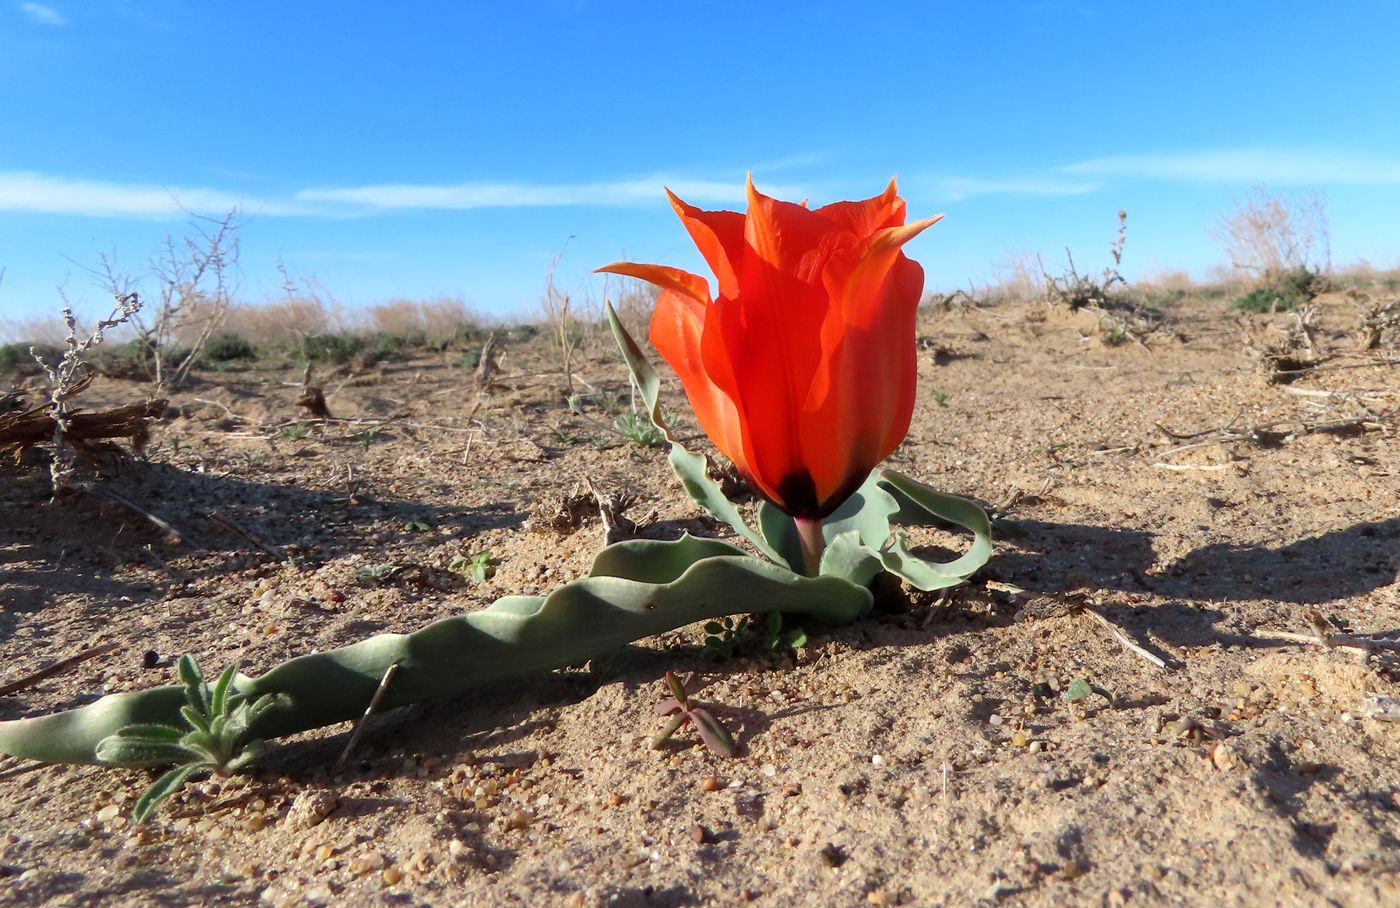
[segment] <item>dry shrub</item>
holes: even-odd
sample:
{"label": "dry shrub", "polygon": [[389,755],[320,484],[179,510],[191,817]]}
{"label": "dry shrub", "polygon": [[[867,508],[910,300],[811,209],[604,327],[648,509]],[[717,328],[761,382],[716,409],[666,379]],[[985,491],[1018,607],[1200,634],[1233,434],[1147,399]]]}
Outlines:
{"label": "dry shrub", "polygon": [[1126,281],[1119,271],[1126,237],[1127,212],[1122,210],[1117,212],[1118,228],[1116,238],[1109,244],[1113,263],[1105,267],[1099,276],[1079,272],[1067,247],[1066,251],[1067,267],[1059,276],[1051,275],[1038,259],[1044,290],[1044,298],[1052,304],[1065,306],[1072,311],[1087,309],[1100,310],[1122,302],[1117,286],[1126,286]]}
{"label": "dry shrub", "polygon": [[1274,283],[1289,273],[1304,271],[1314,274],[1327,274],[1331,269],[1330,236],[1323,202],[1315,192],[1290,196],[1272,192],[1263,187],[1255,187],[1245,198],[1235,200],[1233,207],[1218,222],[1213,234],[1221,243],[1233,268],[1250,276],[1263,285]]}
{"label": "dry shrub", "polygon": [[49,316],[20,319],[12,318],[0,318],[0,343],[26,343],[49,347],[62,346],[65,341],[67,330],[61,318]]}
{"label": "dry shrub", "polygon": [[993,269],[994,278],[976,295],[985,302],[993,305],[1005,302],[1023,302],[1041,298],[1045,293],[1045,285],[1037,254],[1026,252],[1007,255]]}
{"label": "dry shrub", "polygon": [[338,307],[330,307],[317,295],[297,295],[259,304],[238,304],[229,311],[223,326],[225,331],[245,338],[257,348],[300,347],[305,337],[338,332],[343,329],[344,320]]}
{"label": "dry shrub", "polygon": [[1188,271],[1176,269],[1159,268],[1143,276],[1134,282],[1134,286],[1141,290],[1159,295],[1187,295],[1197,290],[1197,284]]}
{"label": "dry shrub", "polygon": [[470,310],[462,299],[454,297],[442,297],[433,300],[423,301],[396,299],[369,307],[366,313],[367,323],[371,332],[400,338],[411,344],[423,344],[437,348],[445,348],[476,333],[481,328],[481,319]]}
{"label": "dry shrub", "polygon": [[143,302],[127,322],[137,335],[136,365],[160,392],[164,388],[182,386],[200,357],[203,346],[222,329],[236,292],[240,244],[239,233],[244,223],[240,210],[235,207],[219,217],[191,214],[185,234],[178,238],[168,233],[161,248],[151,256],[146,271],[131,273],[119,269],[114,256],[100,255],[98,268],[92,270],[102,287],[116,299],[139,294]]}

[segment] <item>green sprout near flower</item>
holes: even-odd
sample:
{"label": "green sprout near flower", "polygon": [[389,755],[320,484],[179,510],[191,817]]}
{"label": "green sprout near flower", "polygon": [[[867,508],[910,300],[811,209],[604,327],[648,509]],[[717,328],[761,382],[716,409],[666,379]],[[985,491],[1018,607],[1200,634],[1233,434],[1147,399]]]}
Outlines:
{"label": "green sprout near flower", "polygon": [[693,726],[706,747],[717,755],[731,758],[738,755],[738,747],[724,725],[705,707],[690,700],[686,687],[673,672],[668,670],[664,678],[672,696],[655,705],[655,711],[658,716],[671,716],[663,730],[651,740],[651,747],[658,750],[678,731],[686,725]]}
{"label": "green sprout near flower", "polygon": [[749,616],[725,616],[716,620],[706,622],[703,626],[705,636],[703,641],[704,657],[712,661],[723,661],[733,657],[741,636],[750,628],[751,622]]}
{"label": "green sprout near flower", "polygon": [[267,751],[265,741],[249,736],[250,728],[260,715],[277,701],[277,696],[267,693],[252,700],[232,690],[238,663],[226,667],[212,687],[206,683],[196,659],[186,654],[178,660],[178,674],[184,686],[186,703],[179,708],[186,728],[163,724],[135,724],[126,726],[98,742],[95,752],[98,761],[113,766],[138,767],[174,764],[137,799],[132,814],[133,823],[143,824],[163,803],[179,791],[194,773],[205,771],[225,775],[237,772]]}
{"label": "green sprout near flower", "polygon": [[643,448],[664,446],[666,440],[665,435],[655,426],[647,416],[634,410],[628,410],[615,418],[614,425],[618,432],[631,443]]}
{"label": "green sprout near flower", "polygon": [[448,570],[471,579],[474,583],[482,583],[491,578],[495,572],[495,568],[492,562],[492,553],[488,550],[468,554],[465,550],[453,557],[448,566]]}

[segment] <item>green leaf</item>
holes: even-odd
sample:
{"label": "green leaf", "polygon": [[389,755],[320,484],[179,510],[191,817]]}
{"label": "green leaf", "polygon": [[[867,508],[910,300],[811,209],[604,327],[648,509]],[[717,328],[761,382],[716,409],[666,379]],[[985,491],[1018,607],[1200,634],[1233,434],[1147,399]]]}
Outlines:
{"label": "green leaf", "polygon": [[[835,576],[803,577],[713,540],[684,540],[657,544],[665,582],[647,582],[624,576],[631,570],[655,580],[657,572],[626,543],[600,554],[599,573],[558,587],[546,596],[507,596],[484,609],[444,618],[408,634],[381,634],[342,648],[302,656],[277,665],[258,677],[237,676],[231,685],[255,706],[261,696],[276,694],[279,698],[251,723],[249,734],[270,739],[360,717],[390,664],[401,666],[381,703],[382,710],[438,698],[457,696],[485,685],[527,679],[554,668],[581,664],[642,638],[729,615],[781,611],[828,624],[850,623],[869,611],[873,602],[869,589]],[[93,762],[96,744],[124,726],[142,723],[180,724],[184,687],[170,686],[114,695],[58,714],[0,722],[0,753],[50,762]],[[695,556],[723,549],[734,554]]]}
{"label": "green leaf", "polygon": [[679,540],[669,541],[639,539],[622,541],[604,548],[595,556],[589,573],[589,577],[617,577],[646,583],[659,584],[673,582],[694,564],[704,559],[716,557],[749,557],[746,553],[732,545],[718,540],[692,536],[685,532]]}
{"label": "green leaf", "polygon": [[823,522],[823,537],[828,544],[838,536],[856,530],[861,544],[877,550],[885,545],[891,535],[891,519],[902,510],[900,504],[884,486],[880,471],[873,471],[860,488]]}
{"label": "green leaf", "polygon": [[662,731],[652,738],[651,743],[651,748],[656,749],[662,747],[680,728],[687,720],[686,713],[682,712],[671,717],[663,728]]}
{"label": "green leaf", "polygon": [[185,732],[175,727],[162,724],[138,724],[124,727],[115,732],[114,736],[127,740],[138,740],[169,743],[178,743]]}
{"label": "green leaf", "polygon": [[181,707],[181,714],[190,727],[198,731],[205,733],[209,733],[209,720],[202,712],[187,704]]}
{"label": "green leaf", "polygon": [[861,543],[858,530],[851,530],[836,537],[829,542],[823,554],[820,566],[820,575],[839,577],[859,586],[867,587],[876,575],[886,569],[878,552]]}
{"label": "green leaf", "polygon": [[686,704],[687,695],[683,685],[677,676],[672,672],[668,670],[665,675],[665,679],[675,699],[682,705]]}
{"label": "green leaf", "polygon": [[212,692],[210,713],[214,715],[224,714],[227,710],[228,695],[231,683],[237,672],[238,664],[235,662],[226,667],[217,680]]}
{"label": "green leaf", "polygon": [[139,825],[144,823],[162,804],[181,789],[192,774],[202,767],[192,764],[173,768],[161,776],[137,799],[132,815],[133,822]]}
{"label": "green leaf", "polygon": [[261,739],[252,739],[240,747],[238,753],[221,767],[222,771],[229,773],[237,772],[265,754],[268,749],[266,742]]}
{"label": "green leaf", "polygon": [[1065,693],[1064,698],[1067,702],[1075,702],[1091,696],[1093,692],[1092,686],[1086,679],[1078,678],[1071,682]]}
{"label": "green leaf", "polygon": [[692,708],[686,714],[700,736],[704,744],[713,752],[721,756],[731,758],[738,756],[738,748],[729,732],[722,723],[704,708]]}
{"label": "green leaf", "polygon": [[758,507],[757,518],[760,530],[766,542],[779,556],[777,563],[782,564],[797,573],[803,573],[805,569],[801,543],[793,518],[769,502],[763,500]]}
{"label": "green leaf", "polygon": [[202,755],[178,743],[153,739],[127,738],[114,734],[99,741],[94,750],[97,761],[108,765],[127,767],[145,767],[200,762]]}
{"label": "green leaf", "polygon": [[184,685],[187,700],[192,708],[206,714],[210,711],[210,706],[207,688],[203,681],[202,672],[195,658],[187,654],[181,656],[177,663],[177,673]]}
{"label": "green leaf", "polygon": [[604,302],[611,330],[645,404],[651,421],[670,444],[668,460],[687,493],[713,517],[727,524],[738,534],[748,540],[775,563],[788,564],[781,554],[768,545],[763,536],[749,527],[736,507],[723,494],[719,486],[708,475],[705,456],[688,451],[680,442],[664,419],[659,406],[660,380],[641,348],[622,324],[610,302]]}
{"label": "green leaf", "polygon": [[893,470],[880,470],[880,485],[889,491],[900,507],[896,519],[902,522],[930,524],[935,523],[950,523],[971,531],[974,536],[973,544],[963,556],[946,563],[930,562],[912,554],[905,543],[906,533],[897,533],[894,540],[879,553],[885,569],[900,576],[924,592],[959,585],[984,565],[993,553],[990,524],[986,513],[974,503],[962,498],[939,492]]}

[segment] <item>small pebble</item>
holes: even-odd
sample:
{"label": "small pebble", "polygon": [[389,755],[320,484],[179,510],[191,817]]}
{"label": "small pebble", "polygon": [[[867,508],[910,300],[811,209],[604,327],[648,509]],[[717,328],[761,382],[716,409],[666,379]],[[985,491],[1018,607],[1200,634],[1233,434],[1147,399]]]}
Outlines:
{"label": "small pebble", "polygon": [[706,844],[712,841],[711,833],[702,825],[698,824],[693,824],[690,829],[690,836],[693,842],[698,845]]}
{"label": "small pebble", "polygon": [[719,789],[720,785],[718,779],[714,776],[708,776],[701,780],[699,784],[700,789],[705,792],[713,792]]}
{"label": "small pebble", "polygon": [[382,870],[387,862],[382,854],[372,851],[360,855],[353,859],[349,866],[349,870],[354,876]]}
{"label": "small pebble", "polygon": [[506,830],[514,830],[523,829],[529,826],[533,819],[529,812],[522,809],[516,808],[507,818],[505,824]]}
{"label": "small pebble", "polygon": [[381,878],[385,886],[394,886],[401,882],[404,875],[402,870],[396,866],[390,866],[382,871]]}
{"label": "small pebble", "polygon": [[284,821],[291,829],[309,829],[321,823],[339,806],[338,795],[327,789],[306,789],[299,793],[294,800]]}

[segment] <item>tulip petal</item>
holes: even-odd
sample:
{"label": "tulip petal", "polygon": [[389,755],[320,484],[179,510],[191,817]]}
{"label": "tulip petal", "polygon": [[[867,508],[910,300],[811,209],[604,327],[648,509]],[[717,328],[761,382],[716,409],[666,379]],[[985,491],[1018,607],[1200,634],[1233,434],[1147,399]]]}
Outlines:
{"label": "tulip petal", "polygon": [[866,200],[838,202],[821,207],[815,211],[859,237],[867,237],[879,230],[903,224],[906,216],[906,205],[897,193],[896,181],[892,178],[885,191],[879,195]]}
{"label": "tulip petal", "polygon": [[723,211],[705,211],[688,205],[667,188],[666,193],[673,207],[701,253],[717,278],[719,296],[732,298],[738,295],[738,281],[737,268],[743,257],[745,216],[739,212]]}
{"label": "tulip petal", "polygon": [[596,273],[610,273],[638,278],[696,301],[707,306],[711,300],[708,282],[702,277],[674,267],[626,262],[617,262],[594,269]]}
{"label": "tulip petal", "polygon": [[[854,247],[861,242],[829,220],[795,204],[774,200],[760,193],[748,183],[749,207],[745,231],[746,249],[739,276],[741,292],[737,299],[720,298],[716,303],[719,337],[705,336],[706,368],[719,359],[719,347],[727,352],[733,377],[731,396],[739,407],[745,433],[745,451],[759,492],[789,513],[815,517],[825,490],[814,484],[803,449],[801,426],[808,420],[801,407],[822,358],[821,332],[831,301],[821,279],[828,259],[844,247]],[[710,373],[722,387],[726,384],[711,367]]]}
{"label": "tulip petal", "polygon": [[702,430],[708,435],[718,449],[746,474],[750,471],[744,454],[743,433],[739,412],[730,396],[711,378],[704,361],[702,349],[706,320],[714,308],[687,296],[666,289],[659,297],[649,330],[651,343],[677,374]]}
{"label": "tulip petal", "polygon": [[862,476],[895,450],[907,433],[914,405],[915,386],[909,377],[916,373],[915,320],[923,283],[923,268],[902,254],[900,246],[940,219],[936,217],[876,232],[858,254],[847,254],[833,258],[825,279],[834,304],[821,333],[822,365],[816,372],[803,408],[816,415],[804,423],[803,449],[818,486],[839,483],[853,471]]}

